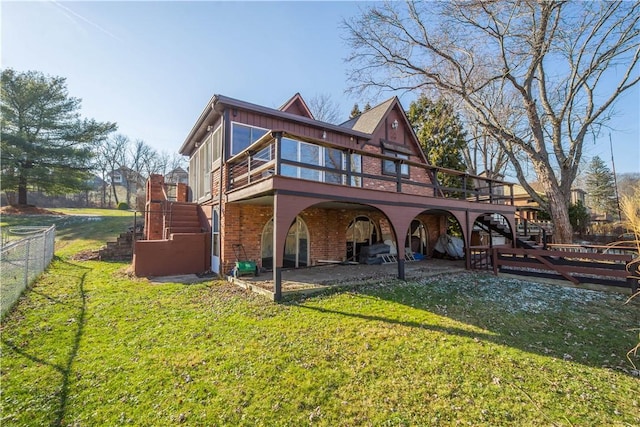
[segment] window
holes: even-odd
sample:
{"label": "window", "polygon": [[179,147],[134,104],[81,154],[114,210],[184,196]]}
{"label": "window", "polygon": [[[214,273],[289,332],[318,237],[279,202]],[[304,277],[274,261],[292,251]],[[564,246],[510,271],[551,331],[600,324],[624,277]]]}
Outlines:
{"label": "window", "polygon": [[260,138],[267,133],[267,129],[260,128],[241,124],[233,122],[232,127],[231,156],[235,155],[243,151]]}
{"label": "window", "polygon": [[190,178],[192,194],[195,201],[211,196],[211,185],[213,166],[214,161],[220,159],[220,145],[222,140],[221,135],[223,135],[219,126],[215,131],[206,138],[198,149],[193,155],[190,160]]}
{"label": "window", "polygon": [[[396,175],[398,171],[396,168],[399,167],[400,169],[400,175],[408,177],[409,175],[409,164],[398,164],[394,161],[390,160],[383,160],[383,174],[392,175]],[[382,151],[386,156],[395,157],[401,159],[409,159],[409,155],[395,151],[386,149]]]}
{"label": "window", "polygon": [[118,172],[114,172],[112,176],[112,182],[115,183],[122,183],[123,179],[122,180],[122,175]]}
{"label": "window", "polygon": [[[281,158],[285,161],[281,167],[281,175],[286,176],[336,184],[345,184],[346,156],[342,150],[320,146],[303,142],[288,138],[282,138],[281,145]],[[317,166],[322,166],[336,171],[321,170],[286,164],[287,160],[294,162],[307,164]],[[352,171],[361,172],[361,157],[358,155],[352,155]],[[353,185],[359,185],[359,178],[353,177],[352,179]],[[353,163],[355,157],[356,164]]]}
{"label": "window", "polygon": [[[351,154],[350,157],[350,170],[352,174],[358,174],[362,173],[362,155],[358,154]],[[350,184],[351,186],[362,187],[362,177],[356,175],[356,176],[352,175]]]}
{"label": "window", "polygon": [[[281,159],[286,160],[313,165],[321,165],[320,158],[321,147],[288,138],[282,138],[281,145]],[[281,175],[311,180],[320,181],[320,172],[319,170],[295,166],[287,164],[283,164],[281,168]]]}
{"label": "window", "polygon": [[218,126],[211,136],[211,144],[212,162],[216,163],[215,162],[220,159],[221,154],[222,138],[222,126]]}
{"label": "window", "polygon": [[[324,163],[325,167],[333,169],[340,171],[344,170],[344,153],[340,150],[332,148],[324,148]],[[324,182],[338,184],[343,184],[343,174],[339,172],[334,172],[324,171]]]}
{"label": "window", "polygon": [[[283,267],[288,268],[295,268],[307,266],[309,261],[309,235],[307,227],[303,220],[298,216],[292,225],[291,225],[287,235],[283,260]],[[262,235],[261,259],[262,267],[268,269],[273,269],[273,217],[264,227]]]}

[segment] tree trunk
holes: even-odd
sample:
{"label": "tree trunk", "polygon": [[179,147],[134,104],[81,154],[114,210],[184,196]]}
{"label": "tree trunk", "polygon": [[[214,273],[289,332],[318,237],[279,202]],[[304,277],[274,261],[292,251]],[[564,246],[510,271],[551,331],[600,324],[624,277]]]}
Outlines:
{"label": "tree trunk", "polygon": [[116,206],[119,204],[119,200],[118,199],[116,185],[112,184],[112,191],[114,198]]}
{"label": "tree trunk", "polygon": [[545,192],[549,201],[549,213],[554,225],[554,243],[572,243],[573,235],[573,230],[569,219],[568,210],[568,201],[559,189],[550,189]]}
{"label": "tree trunk", "polygon": [[18,205],[27,205],[27,184],[26,175],[25,177],[23,173],[19,178],[18,187]]}
{"label": "tree trunk", "polygon": [[100,207],[103,208],[104,208],[106,204],[106,200],[107,186],[106,182],[103,177],[102,187],[101,202]]}

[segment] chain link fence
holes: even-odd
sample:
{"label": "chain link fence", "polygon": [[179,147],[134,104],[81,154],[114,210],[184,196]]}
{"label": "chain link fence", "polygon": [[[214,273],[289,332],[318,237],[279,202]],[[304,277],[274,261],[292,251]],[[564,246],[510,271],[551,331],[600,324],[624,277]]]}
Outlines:
{"label": "chain link fence", "polygon": [[26,288],[42,273],[52,260],[54,254],[55,232],[55,225],[48,227],[3,227],[2,234],[2,246],[0,252],[0,315],[4,316],[12,307]]}

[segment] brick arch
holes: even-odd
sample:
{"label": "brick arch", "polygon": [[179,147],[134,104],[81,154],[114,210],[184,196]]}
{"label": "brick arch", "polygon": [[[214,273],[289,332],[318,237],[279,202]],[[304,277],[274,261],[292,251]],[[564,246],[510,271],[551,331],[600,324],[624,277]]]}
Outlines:
{"label": "brick arch", "polygon": [[515,216],[511,215],[507,215],[500,213],[492,212],[488,211],[480,214],[475,214],[470,217],[471,221],[471,227],[480,218],[487,215],[498,215],[506,220],[510,230],[512,236],[511,241],[515,248],[516,237]]}
{"label": "brick arch", "polygon": [[[265,267],[264,259],[265,261],[265,233],[269,233],[273,243],[273,231],[274,217],[272,217],[264,224],[260,238],[260,253],[261,265]],[[307,251],[307,259],[304,260],[304,266],[309,266],[309,254],[311,246],[309,228],[301,215],[297,215],[287,231],[287,236],[291,230],[291,227],[295,227],[300,219],[306,237],[307,243],[306,253]],[[272,242],[271,251],[271,257],[274,258],[274,253],[275,249]],[[284,252],[286,249],[286,241],[283,250]],[[296,265],[300,261],[296,258]],[[296,251],[296,257],[299,255]]]}

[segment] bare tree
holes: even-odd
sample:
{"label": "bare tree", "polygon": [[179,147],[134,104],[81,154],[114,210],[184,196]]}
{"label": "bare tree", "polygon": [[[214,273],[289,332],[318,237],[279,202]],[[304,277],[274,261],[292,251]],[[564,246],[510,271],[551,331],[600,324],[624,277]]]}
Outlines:
{"label": "bare tree", "polygon": [[467,146],[463,149],[462,153],[469,172],[474,175],[482,174],[491,179],[501,179],[505,174],[509,159],[508,155],[501,145],[494,136],[484,130],[484,128],[477,122],[470,121],[466,123],[466,128],[469,137],[467,142]]}
{"label": "bare tree", "polygon": [[315,119],[323,122],[335,124],[339,123],[341,119],[339,105],[331,99],[331,94],[317,94],[309,100],[308,105]]}
{"label": "bare tree", "polygon": [[[366,9],[361,16],[343,22],[352,51],[348,59],[353,65],[351,90],[359,93],[368,89],[378,90],[437,91],[440,95],[461,101],[484,129],[491,134],[507,153],[520,182],[540,205],[550,213],[555,225],[556,237],[560,242],[571,242],[572,232],[568,212],[570,190],[581,160],[585,136],[597,131],[609,118],[614,101],[639,82],[638,64],[640,55],[640,2],[592,2],[505,0],[497,2],[451,0],[447,2],[409,2],[404,4],[389,2]],[[530,186],[519,158],[521,152],[530,162],[547,197],[540,197]]]}
{"label": "bare tree", "polygon": [[[102,203],[106,205],[106,190],[107,180],[111,179],[111,191],[116,204],[119,202],[116,187],[114,184],[113,179],[117,171],[126,164],[127,151],[130,144],[130,140],[127,136],[120,134],[115,134],[107,139],[100,145],[96,162],[103,175]],[[110,202],[111,197],[109,195],[109,206]]]}
{"label": "bare tree", "polygon": [[153,162],[154,158],[157,154],[155,150],[145,142],[143,140],[138,139],[133,144],[128,152],[127,163],[123,169],[126,176],[126,194],[127,204],[131,205],[131,193],[135,194],[146,178],[144,175],[146,169],[146,165]]}

